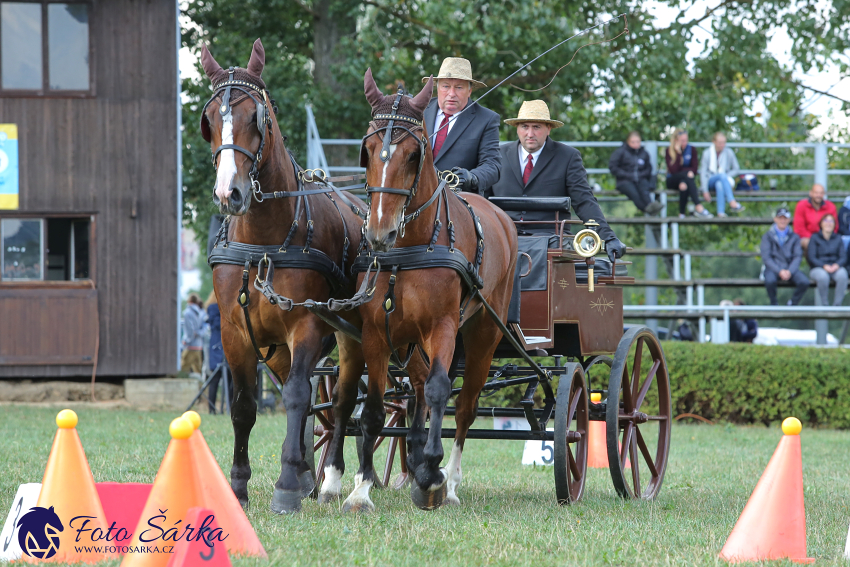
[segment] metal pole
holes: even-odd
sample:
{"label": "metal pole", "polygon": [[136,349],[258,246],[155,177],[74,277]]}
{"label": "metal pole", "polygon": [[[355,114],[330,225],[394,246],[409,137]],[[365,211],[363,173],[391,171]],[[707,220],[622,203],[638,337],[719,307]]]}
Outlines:
{"label": "metal pole", "polygon": [[681,278],[681,272],[680,267],[681,257],[678,251],[679,247],[679,223],[671,223],[672,248],[677,251],[673,257],[673,267],[674,275],[673,273],[674,280],[679,281]]}
{"label": "metal pole", "polygon": [[[705,342],[705,336],[706,318],[703,314],[699,319],[699,335],[698,342],[703,343]],[[700,284],[701,285],[697,285],[697,304],[700,309],[700,312],[703,312],[704,304],[704,285]]]}
{"label": "metal pole", "polygon": [[[828,321],[824,319],[815,319],[816,340],[816,344],[821,345],[827,344]],[[822,303],[820,295],[817,289],[815,289],[815,306],[822,306]]]}
{"label": "metal pole", "polygon": [[[648,254],[645,258],[645,276],[647,280],[657,280],[657,256]],[[644,229],[645,231],[646,247],[652,249],[658,249],[658,244],[653,229],[652,225],[645,225]],[[658,305],[658,291],[657,287],[651,286],[646,288],[645,295],[646,305]],[[657,334],[658,324],[658,319],[647,319],[645,324]]]}
{"label": "metal pole", "polygon": [[313,131],[312,127],[313,117],[312,109],[310,104],[306,104],[305,107],[306,113],[307,157],[307,169],[314,169],[319,166],[316,163],[317,159],[314,145],[315,141],[313,135]]}
{"label": "metal pole", "polygon": [[826,192],[828,185],[828,158],[827,145],[824,143],[817,143],[815,146],[814,165],[815,167],[814,182],[823,186]]}

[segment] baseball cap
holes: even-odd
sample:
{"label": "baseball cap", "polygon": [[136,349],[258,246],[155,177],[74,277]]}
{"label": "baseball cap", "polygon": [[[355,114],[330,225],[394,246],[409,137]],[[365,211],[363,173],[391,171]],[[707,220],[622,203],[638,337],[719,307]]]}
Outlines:
{"label": "baseball cap", "polygon": [[787,208],[785,207],[780,207],[776,212],[775,217],[780,217],[791,218],[791,214]]}

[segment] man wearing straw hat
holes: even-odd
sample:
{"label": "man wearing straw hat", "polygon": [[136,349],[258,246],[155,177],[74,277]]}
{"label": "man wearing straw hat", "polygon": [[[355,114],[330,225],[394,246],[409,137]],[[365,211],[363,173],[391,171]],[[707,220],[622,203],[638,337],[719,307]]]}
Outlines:
{"label": "man wearing straw hat", "polygon": [[[437,97],[432,98],[424,113],[424,124],[429,134],[436,168],[441,171],[450,170],[459,176],[461,190],[482,193],[493,185],[499,178],[501,166],[499,154],[499,115],[469,99],[472,91],[477,88],[486,87],[484,83],[473,79],[470,62],[462,58],[449,57],[444,60],[436,77]],[[429,78],[422,78],[425,83]]]}
{"label": "man wearing straw hat", "polygon": [[[548,107],[543,100],[524,101],[517,118],[506,119],[505,123],[517,128],[518,142],[503,145],[500,150],[503,167],[500,180],[484,195],[502,197],[570,197],[572,207],[582,221],[595,220],[599,225],[596,231],[605,243],[609,258],[621,258],[625,253],[625,247],[607,223],[596,199],[588,183],[580,152],[573,148],[548,137],[552,129],[563,126],[562,122],[551,119]],[[555,221],[555,212],[522,212],[507,212],[515,220],[538,221]],[[520,229],[533,233],[552,233],[554,228],[529,225]]]}

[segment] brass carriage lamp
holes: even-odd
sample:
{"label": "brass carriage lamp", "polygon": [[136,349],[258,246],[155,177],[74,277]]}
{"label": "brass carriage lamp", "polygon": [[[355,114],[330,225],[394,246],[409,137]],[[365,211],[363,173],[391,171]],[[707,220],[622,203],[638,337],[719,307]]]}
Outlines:
{"label": "brass carriage lamp", "polygon": [[599,225],[594,219],[590,219],[584,223],[586,228],[578,232],[574,238],[574,249],[579,256],[585,258],[588,274],[588,288],[590,292],[594,291],[594,257],[600,250],[602,244],[601,237],[597,234],[596,229]]}

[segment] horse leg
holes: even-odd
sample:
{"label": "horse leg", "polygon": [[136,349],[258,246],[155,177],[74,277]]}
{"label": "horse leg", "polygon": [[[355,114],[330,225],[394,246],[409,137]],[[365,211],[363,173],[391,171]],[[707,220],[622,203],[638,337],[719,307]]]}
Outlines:
{"label": "horse leg", "polygon": [[333,395],[334,429],[329,448],[329,460],[324,469],[324,480],[318,498],[319,503],[326,503],[338,500],[341,496],[342,486],[341,479],[345,469],[343,450],[346,427],[355,406],[358,393],[358,384],[365,366],[361,347],[358,342],[342,333],[338,333],[337,337],[340,355],[340,377],[334,390]]}
{"label": "horse leg", "polygon": [[303,473],[304,454],[302,450],[303,431],[306,413],[310,410],[310,376],[319,356],[321,347],[321,334],[316,325],[306,323],[292,333],[296,340],[290,347],[292,359],[289,375],[283,387],[284,406],[287,414],[287,430],[281,453],[281,474],[275,485],[271,506],[272,513],[283,514],[298,512],[301,508],[301,499],[312,491],[312,486],[303,486],[299,478],[299,472]]}
{"label": "horse leg", "polygon": [[482,308],[462,331],[466,361],[461,391],[456,400],[456,435],[446,470],[448,474],[446,504],[455,505],[461,504],[456,494],[462,479],[461,459],[467,433],[477,415],[478,401],[480,393],[487,380],[489,370],[493,355],[502,334]]}
{"label": "horse leg", "polygon": [[418,466],[424,462],[424,449],[427,439],[425,428],[427,413],[427,405],[425,399],[424,385],[428,374],[429,368],[418,351],[413,357],[408,365],[411,383],[415,392],[415,400],[408,401],[408,414],[411,418],[410,429],[407,438],[407,467],[409,471],[415,471]]}
{"label": "horse leg", "polygon": [[362,512],[367,513],[373,511],[375,507],[370,498],[369,494],[372,486],[379,482],[374,469],[373,457],[376,439],[383,428],[385,420],[385,408],[383,403],[388,367],[388,354],[381,349],[370,349],[365,344],[363,351],[374,353],[378,350],[378,357],[372,356],[368,362],[368,372],[369,378],[367,396],[361,416],[361,426],[363,438],[363,447],[360,465],[358,472],[355,476],[355,488],[345,501],[343,507],[343,512]]}
{"label": "horse leg", "polygon": [[247,508],[249,503],[247,484],[252,475],[248,453],[249,437],[256,419],[257,403],[255,397],[257,378],[257,357],[248,349],[236,350],[233,345],[234,341],[225,341],[225,353],[230,364],[234,390],[231,411],[231,419],[234,432],[234,445],[233,464],[231,470],[231,486],[235,495],[243,508]]}
{"label": "horse leg", "polygon": [[448,375],[448,371],[453,355],[457,330],[456,322],[437,325],[433,333],[428,337],[424,346],[431,360],[431,366],[424,388],[425,400],[429,407],[431,424],[423,453],[425,459],[414,471],[414,482],[411,487],[411,497],[415,504],[422,509],[431,510],[440,506],[446,495],[447,473],[439,467],[443,457],[441,434],[443,418],[448,400],[451,394],[451,381]]}

